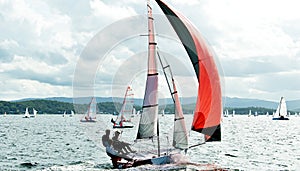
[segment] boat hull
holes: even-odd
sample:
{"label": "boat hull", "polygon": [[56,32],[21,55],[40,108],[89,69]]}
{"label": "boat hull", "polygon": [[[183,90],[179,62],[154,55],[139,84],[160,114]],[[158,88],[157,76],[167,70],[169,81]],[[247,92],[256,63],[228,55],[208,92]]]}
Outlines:
{"label": "boat hull", "polygon": [[96,120],[80,120],[80,122],[96,122]]}
{"label": "boat hull", "polygon": [[115,128],[133,128],[135,126],[128,126],[130,125],[126,126],[115,125],[115,126],[112,127]]}
{"label": "boat hull", "polygon": [[124,169],[132,167],[135,167],[148,164],[159,165],[168,164],[171,162],[171,158],[169,155],[165,155],[165,156],[149,158],[141,159],[127,158],[119,156],[115,154],[109,150],[106,150],[107,155],[110,157],[113,165],[113,168],[118,169]]}
{"label": "boat hull", "polygon": [[131,123],[133,122],[127,121],[123,121],[119,124],[115,124],[117,123],[113,124],[113,128],[132,128],[135,126]]}
{"label": "boat hull", "polygon": [[271,120],[289,120],[289,118],[274,118]]}

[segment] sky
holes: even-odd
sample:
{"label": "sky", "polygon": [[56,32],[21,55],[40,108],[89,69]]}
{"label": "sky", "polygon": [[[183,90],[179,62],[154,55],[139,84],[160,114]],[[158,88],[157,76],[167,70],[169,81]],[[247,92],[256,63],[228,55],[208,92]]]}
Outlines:
{"label": "sky", "polygon": [[[94,96],[123,96],[127,85],[131,84],[136,93],[136,97],[143,97],[146,64],[144,59],[147,49],[145,36],[138,36],[143,33],[140,29],[146,28],[146,23],[135,24],[137,20],[125,26],[122,22],[134,17],[146,15],[146,0],[79,0],[75,2],[71,0],[45,0],[41,1],[31,0],[0,0],[0,100],[15,100],[25,98],[63,97],[74,97],[74,85],[84,79],[92,84]],[[300,99],[300,14],[298,9],[300,2],[296,0],[279,0],[275,1],[267,0],[191,0],[187,1],[177,0],[164,0],[171,6],[191,21],[199,30],[208,42],[218,59],[217,61],[221,75],[223,96],[279,101],[281,96],[285,96],[287,100],[293,100]],[[173,72],[182,96],[194,96],[197,84],[190,65],[180,58],[173,59],[174,67]],[[184,52],[175,38],[163,36],[163,21],[156,20],[155,25],[158,32],[157,41],[165,56],[175,56]],[[102,48],[97,51],[104,56],[99,60],[93,61],[88,58],[88,50],[99,38],[104,32],[108,36],[99,43]],[[138,30],[139,33],[130,35],[121,39],[113,40],[117,28],[120,32],[120,27],[123,34]],[[153,1],[152,5],[155,14],[160,15],[156,18],[163,17],[159,8]],[[166,86],[161,86],[162,92],[167,92]],[[161,93],[161,97],[167,97],[167,94]],[[90,69],[94,73],[86,75]],[[131,30],[124,29],[119,25]]]}

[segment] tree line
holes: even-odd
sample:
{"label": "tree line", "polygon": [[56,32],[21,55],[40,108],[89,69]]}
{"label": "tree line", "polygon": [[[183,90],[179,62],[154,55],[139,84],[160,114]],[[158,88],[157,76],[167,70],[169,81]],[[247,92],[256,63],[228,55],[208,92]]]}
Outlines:
{"label": "tree line", "polygon": [[[55,101],[51,100],[38,100],[31,100],[18,102],[14,102],[0,101],[0,114],[6,113],[9,114],[24,114],[27,107],[28,107],[30,113],[32,113],[32,108],[38,111],[38,114],[63,114],[65,111],[68,115],[72,110],[81,114],[86,113],[89,104],[76,104],[64,102]],[[228,110],[229,114],[233,113],[233,109],[237,115],[238,114],[247,115],[251,109],[253,115],[256,112],[258,112],[258,115],[264,115],[267,113],[272,114],[277,109],[271,109],[259,107],[235,108],[229,108],[225,107],[223,111]],[[122,104],[121,103],[105,102],[97,103],[97,113],[110,114],[118,114],[121,108]],[[159,107],[159,113],[162,113],[163,110],[165,114],[173,114],[175,110],[174,109],[174,104],[170,104]],[[183,113],[187,114],[191,114],[194,112],[195,104],[185,104],[187,105],[182,105]],[[137,105],[133,105],[136,111],[141,111],[142,107]],[[288,111],[293,114],[295,111]]]}
{"label": "tree line", "polygon": [[[86,113],[86,112],[88,108],[88,104],[75,104],[71,103],[63,102],[48,100],[27,100],[29,101],[15,102],[0,101],[0,114],[5,114],[3,113],[12,114],[24,114],[27,107],[29,109],[29,113],[32,113],[33,108],[38,111],[38,114],[63,114],[65,111],[68,115],[72,110],[76,112],[81,114]],[[120,103],[106,102],[102,102],[104,103],[97,103],[97,113],[112,114],[118,114],[119,110],[117,109],[120,109],[122,104]],[[141,110],[141,107],[137,106],[133,106],[138,110]]]}

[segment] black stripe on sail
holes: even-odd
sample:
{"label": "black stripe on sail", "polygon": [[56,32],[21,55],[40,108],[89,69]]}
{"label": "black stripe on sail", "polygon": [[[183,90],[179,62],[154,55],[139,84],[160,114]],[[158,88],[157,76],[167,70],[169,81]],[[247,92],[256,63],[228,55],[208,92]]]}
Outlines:
{"label": "black stripe on sail", "polygon": [[175,118],[174,121],[181,120],[185,118],[183,117],[179,118]]}
{"label": "black stripe on sail", "polygon": [[148,105],[142,107],[144,108],[148,108],[158,106],[158,104],[153,104],[155,105]]}
{"label": "black stripe on sail", "polygon": [[[143,136],[142,138],[139,132],[138,131],[136,139],[143,139]],[[146,137],[149,139],[153,138],[155,136],[150,136],[152,137]]]}
{"label": "black stripe on sail", "polygon": [[173,92],[170,94],[172,95],[177,93],[177,91]]}
{"label": "black stripe on sail", "polygon": [[160,0],[156,0],[157,3],[160,7],[168,19],[176,33],[180,39],[191,60],[192,64],[194,64],[194,69],[197,76],[197,79],[199,79],[199,75],[198,56],[195,44],[192,36],[186,26],[174,12],[164,3]]}
{"label": "black stripe on sail", "polygon": [[147,76],[154,76],[159,74],[157,73],[153,73],[155,74],[147,74]]}
{"label": "black stripe on sail", "polygon": [[155,42],[149,42],[149,45],[157,45],[157,43]]}
{"label": "black stripe on sail", "polygon": [[199,129],[195,129],[193,126],[192,129],[193,130],[197,132],[199,132],[206,135],[210,136],[210,138],[206,140],[206,142],[219,141],[221,141],[221,128],[220,123],[219,125],[211,127],[203,128]]}
{"label": "black stripe on sail", "polygon": [[165,66],[162,68],[165,69],[171,66],[169,65]]}

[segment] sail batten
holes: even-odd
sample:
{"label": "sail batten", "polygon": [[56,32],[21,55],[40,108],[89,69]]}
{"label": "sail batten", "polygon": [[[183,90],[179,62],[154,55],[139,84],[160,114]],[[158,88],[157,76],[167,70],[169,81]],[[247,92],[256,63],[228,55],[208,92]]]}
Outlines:
{"label": "sail batten", "polygon": [[213,56],[209,48],[206,44],[204,40],[194,26],[185,18],[178,13],[173,10],[163,2],[160,0],[156,0],[156,1],[164,13],[178,36],[182,43],[189,57],[192,64],[199,83],[198,92],[198,97],[197,99],[192,128],[192,130],[205,134],[207,138],[207,141],[221,141],[221,128],[220,124],[222,111],[221,96],[221,89],[219,76],[217,68],[214,62]]}

